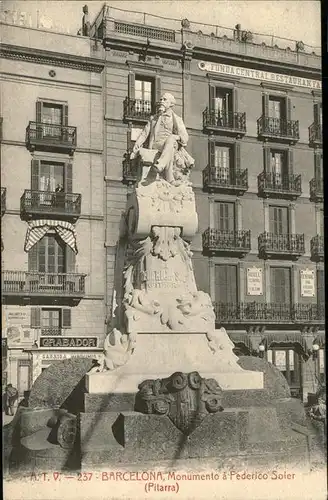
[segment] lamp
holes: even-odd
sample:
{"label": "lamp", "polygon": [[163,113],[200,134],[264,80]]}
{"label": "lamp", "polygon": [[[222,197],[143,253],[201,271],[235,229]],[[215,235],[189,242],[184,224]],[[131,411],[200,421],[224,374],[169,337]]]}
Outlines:
{"label": "lamp", "polygon": [[320,346],[316,343],[315,342],[312,346],[312,349],[315,354],[320,348]]}
{"label": "lamp", "polygon": [[259,350],[260,352],[264,352],[265,350],[265,346],[262,344],[259,345]]}

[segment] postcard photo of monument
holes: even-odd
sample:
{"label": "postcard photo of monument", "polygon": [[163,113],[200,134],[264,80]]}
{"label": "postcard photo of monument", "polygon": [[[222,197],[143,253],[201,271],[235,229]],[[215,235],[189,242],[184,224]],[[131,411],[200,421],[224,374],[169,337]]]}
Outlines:
{"label": "postcard photo of monument", "polygon": [[0,8],[1,34],[1,175],[3,484],[5,499],[83,500],[114,499],[229,499],[320,500],[326,498],[326,417],[323,164],[320,2],[313,1],[190,1],[84,2],[4,1]]}

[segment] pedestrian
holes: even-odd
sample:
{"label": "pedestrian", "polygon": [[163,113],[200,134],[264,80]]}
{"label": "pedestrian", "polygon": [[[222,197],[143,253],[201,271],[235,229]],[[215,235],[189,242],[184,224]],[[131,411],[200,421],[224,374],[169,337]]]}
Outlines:
{"label": "pedestrian", "polygon": [[6,395],[5,404],[5,414],[7,415],[14,416],[14,405],[16,401],[18,398],[18,392],[16,388],[10,383],[6,386],[5,395]]}

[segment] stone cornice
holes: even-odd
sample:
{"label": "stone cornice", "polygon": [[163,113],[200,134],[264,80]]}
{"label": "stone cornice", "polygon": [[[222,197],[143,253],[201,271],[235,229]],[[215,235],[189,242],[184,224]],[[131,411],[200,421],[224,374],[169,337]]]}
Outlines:
{"label": "stone cornice", "polygon": [[104,61],[92,58],[87,58],[79,56],[74,56],[66,54],[44,51],[11,45],[3,44],[1,48],[0,55],[5,58],[25,61],[40,64],[44,64],[70,68],[85,71],[99,73],[104,69]]}

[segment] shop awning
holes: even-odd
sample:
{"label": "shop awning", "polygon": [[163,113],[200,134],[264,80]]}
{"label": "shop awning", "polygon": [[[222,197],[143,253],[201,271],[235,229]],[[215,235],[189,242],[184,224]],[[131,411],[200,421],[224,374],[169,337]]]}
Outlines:
{"label": "shop awning", "polygon": [[317,334],[313,342],[313,344],[318,344],[320,348],[323,348],[325,345],[325,332],[321,332]]}
{"label": "shop awning", "polygon": [[236,344],[243,344],[249,351],[251,353],[255,350],[250,337],[247,333],[243,332],[229,332],[229,336],[233,343]]}
{"label": "shop awning", "polygon": [[303,353],[308,357],[312,351],[313,338],[308,337],[296,332],[281,332],[274,334],[268,334],[264,336],[261,342],[268,349],[274,344],[297,344],[301,346]]}
{"label": "shop awning", "polygon": [[60,238],[68,245],[69,245],[76,254],[78,253],[76,241],[76,236],[75,227],[71,223],[64,221],[41,219],[43,220],[35,220],[28,223],[28,227],[25,242],[24,250],[27,252],[50,230],[48,229],[54,229]]}

